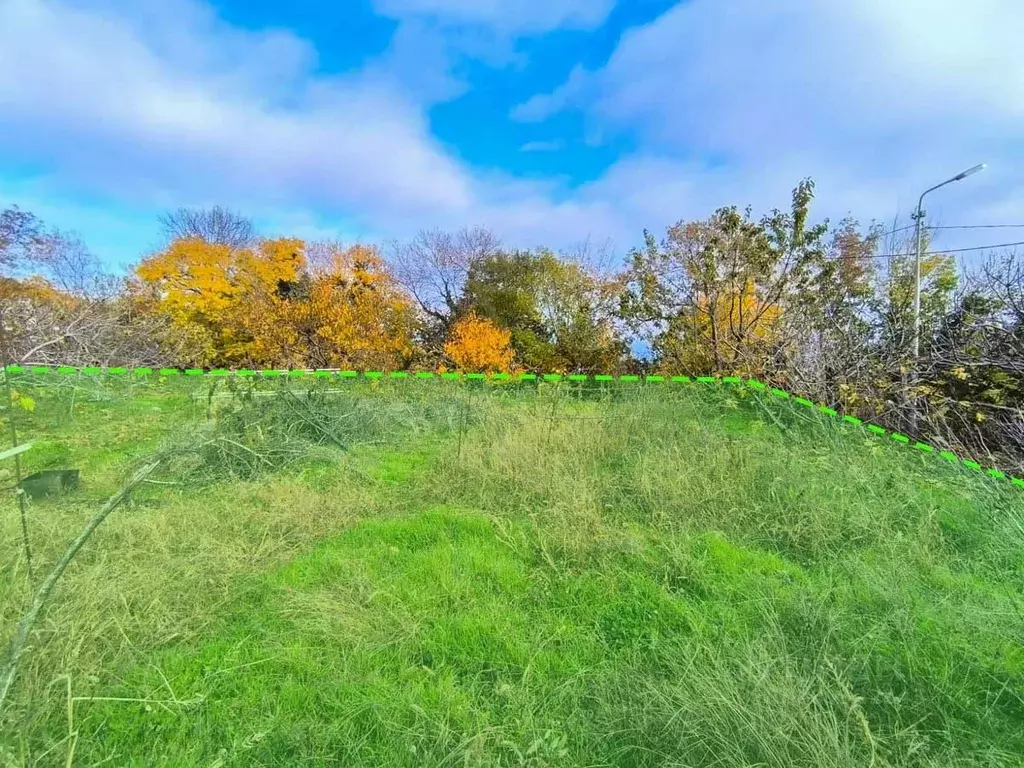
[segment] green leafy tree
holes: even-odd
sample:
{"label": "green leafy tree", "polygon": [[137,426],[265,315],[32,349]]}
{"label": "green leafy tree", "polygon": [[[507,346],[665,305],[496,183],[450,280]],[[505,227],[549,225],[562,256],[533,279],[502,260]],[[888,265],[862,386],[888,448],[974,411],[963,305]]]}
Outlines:
{"label": "green leafy tree", "polygon": [[480,260],[470,269],[462,299],[462,312],[472,311],[509,331],[518,362],[527,369],[575,372],[617,370],[623,362],[626,346],[614,330],[615,286],[586,271],[581,265],[561,260],[548,250],[501,252]]}
{"label": "green leafy tree", "polygon": [[648,337],[661,367],[699,373],[762,372],[770,368],[771,360],[792,341],[787,336],[786,315],[806,302],[810,286],[825,257],[826,224],[808,226],[809,209],[813,196],[813,183],[806,179],[794,189],[790,211],[775,210],[758,220],[753,219],[749,208],[742,213],[735,207],[719,208],[708,219],[674,224],[660,245],[650,233],[645,233],[645,249],[632,251],[624,277],[627,287],[622,300],[622,314],[637,332]]}

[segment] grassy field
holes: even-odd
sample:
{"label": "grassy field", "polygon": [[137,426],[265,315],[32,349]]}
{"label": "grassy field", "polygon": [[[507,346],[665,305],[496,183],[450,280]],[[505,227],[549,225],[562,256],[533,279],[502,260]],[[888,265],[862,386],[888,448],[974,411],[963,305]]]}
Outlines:
{"label": "grassy field", "polygon": [[[66,498],[35,502],[29,510],[36,583],[90,516],[147,454],[178,445],[163,469],[103,524],[68,570],[38,625],[1,719],[0,761],[12,765],[289,766],[1020,766],[1024,748],[1024,494],[1013,487],[740,388],[465,384],[411,381],[289,387],[210,391],[208,382],[16,381],[35,409],[19,414],[23,436],[35,440],[25,468],[80,467],[83,487]],[[0,629],[9,638],[30,597],[17,509],[8,493],[0,528]]]}

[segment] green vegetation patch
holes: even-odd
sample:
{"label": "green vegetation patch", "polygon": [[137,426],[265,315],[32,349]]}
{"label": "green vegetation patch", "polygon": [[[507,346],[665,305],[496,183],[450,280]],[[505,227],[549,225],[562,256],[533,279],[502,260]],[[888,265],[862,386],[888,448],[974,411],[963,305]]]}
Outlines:
{"label": "green vegetation patch", "polygon": [[438,764],[452,753],[511,763],[530,752],[555,765],[583,752],[612,754],[599,733],[580,730],[589,718],[588,692],[595,683],[610,688],[639,672],[653,680],[661,658],[690,627],[689,608],[644,573],[622,570],[558,576],[546,572],[537,561],[505,545],[487,515],[439,509],[412,517],[362,523],[269,578],[247,607],[222,628],[218,637],[202,647],[163,654],[155,661],[160,673],[138,668],[129,684],[134,689],[168,685],[204,702],[183,712],[149,710],[142,704],[94,704],[84,725],[106,744],[148,744],[152,754],[168,755],[167,762],[215,759],[221,746],[249,744],[246,757],[252,761],[315,760],[330,753],[344,765]]}
{"label": "green vegetation patch", "polygon": [[[25,416],[24,435],[41,446],[37,464],[70,461],[84,469],[80,497],[30,507],[38,563],[48,563],[136,461],[159,445],[139,438],[180,430],[211,443],[199,458],[218,463],[196,483],[194,474],[164,474],[106,522],[69,571],[40,625],[40,637],[16,686],[2,746],[33,761],[68,761],[67,689],[74,698],[74,763],[128,765],[693,765],[922,766],[1013,765],[1024,749],[1021,646],[1024,582],[1024,514],[1017,489],[794,404],[742,387],[436,386],[314,379],[240,382],[175,379],[156,386],[131,376],[79,390],[54,376],[52,388],[29,389],[37,407]],[[4,627],[10,629],[25,603],[16,514],[4,520]]]}

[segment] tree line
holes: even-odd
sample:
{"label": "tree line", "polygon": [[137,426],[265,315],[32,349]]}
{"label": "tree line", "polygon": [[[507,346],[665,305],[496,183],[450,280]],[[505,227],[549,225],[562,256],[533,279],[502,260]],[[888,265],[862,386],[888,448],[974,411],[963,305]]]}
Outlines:
{"label": "tree line", "polygon": [[15,207],[0,212],[0,306],[6,363],[244,368],[311,368],[681,374],[751,376],[890,427],[970,452],[1016,472],[1024,465],[1024,260],[1012,251],[991,253],[970,270],[958,270],[952,257],[927,247],[922,266],[920,355],[913,356],[914,245],[905,228],[888,234],[881,225],[811,220],[814,185],[807,179],[795,187],[790,204],[760,217],[736,207],[722,207],[704,219],[676,222],[659,237],[645,231],[643,244],[616,264],[605,250],[584,245],[570,253],[505,247],[488,229],[424,230],[411,239],[374,246],[260,237],[249,219],[223,208],[177,210],[160,218],[166,244],[121,275],[109,274],[78,238],[46,227],[36,216]]}

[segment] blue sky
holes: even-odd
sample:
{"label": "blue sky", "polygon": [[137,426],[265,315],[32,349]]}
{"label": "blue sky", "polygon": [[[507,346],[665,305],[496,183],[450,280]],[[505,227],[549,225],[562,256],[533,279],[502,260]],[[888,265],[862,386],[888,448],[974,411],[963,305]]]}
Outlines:
{"label": "blue sky", "polygon": [[331,3],[306,0],[0,0],[0,205],[18,204],[63,229],[76,231],[111,266],[133,262],[158,244],[157,215],[171,206],[224,204],[251,214],[265,233],[370,241],[406,237],[422,227],[490,226],[510,245],[568,248],[584,240],[609,244],[619,254],[679,219],[704,216],[720,205],[785,206],[795,183],[807,175],[818,181],[818,216],[890,219],[908,213],[922,189],[980,161],[991,169],[936,195],[928,212],[945,224],[1024,223],[1024,132],[1024,60],[1017,53],[1024,9],[1019,0],[775,0],[352,0]]}

